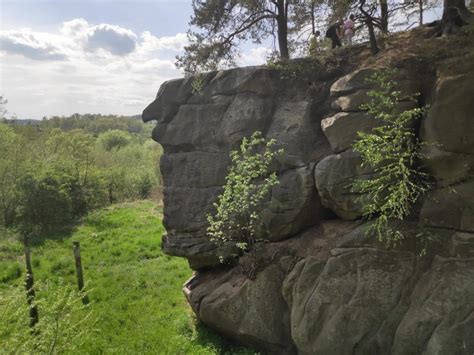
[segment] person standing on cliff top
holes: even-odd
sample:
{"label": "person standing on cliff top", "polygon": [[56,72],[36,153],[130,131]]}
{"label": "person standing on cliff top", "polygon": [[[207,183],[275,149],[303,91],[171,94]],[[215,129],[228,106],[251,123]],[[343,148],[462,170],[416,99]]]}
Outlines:
{"label": "person standing on cliff top", "polygon": [[309,52],[310,56],[315,56],[320,50],[320,42],[319,44],[320,31],[316,31],[310,36],[309,41]]}
{"label": "person standing on cliff top", "polygon": [[348,19],[344,21],[343,28],[344,44],[347,45],[352,45],[352,37],[354,36],[355,30],[355,22],[354,24],[355,17],[352,13]]}
{"label": "person standing on cliff top", "polygon": [[326,32],[326,38],[327,38],[331,39],[332,43],[332,48],[341,47],[342,45],[340,40],[341,34],[341,26],[343,26],[344,22],[345,21],[341,20],[331,25]]}

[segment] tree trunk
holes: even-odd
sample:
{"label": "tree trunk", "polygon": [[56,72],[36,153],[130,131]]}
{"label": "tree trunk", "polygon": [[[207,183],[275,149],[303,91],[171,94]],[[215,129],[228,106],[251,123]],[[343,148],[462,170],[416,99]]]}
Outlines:
{"label": "tree trunk", "polygon": [[423,0],[419,0],[419,25],[422,26],[423,24],[423,9],[424,11],[423,4]]}
{"label": "tree trunk", "polygon": [[466,24],[470,23],[472,20],[472,14],[467,8],[464,0],[444,0],[444,6],[443,10],[441,34],[446,35],[450,34],[454,32],[459,28]]}
{"label": "tree trunk", "polygon": [[278,0],[277,13],[278,38],[280,57],[283,60],[289,60],[288,41],[288,34],[287,13],[288,3],[284,0]]}
{"label": "tree trunk", "polygon": [[367,18],[366,21],[366,22],[368,29],[370,42],[372,54],[375,55],[379,52],[379,48],[378,47],[376,38],[375,33],[374,26],[371,18]]}
{"label": "tree trunk", "polygon": [[389,33],[388,32],[388,4],[387,0],[380,0],[381,16],[381,31],[385,34]]}
{"label": "tree trunk", "polygon": [[368,29],[370,42],[371,50],[373,55],[376,55],[379,51],[375,34],[374,24],[373,21],[373,17],[364,9],[365,3],[366,5],[366,0],[359,0],[359,9],[363,15],[364,17],[364,21],[366,24]]}

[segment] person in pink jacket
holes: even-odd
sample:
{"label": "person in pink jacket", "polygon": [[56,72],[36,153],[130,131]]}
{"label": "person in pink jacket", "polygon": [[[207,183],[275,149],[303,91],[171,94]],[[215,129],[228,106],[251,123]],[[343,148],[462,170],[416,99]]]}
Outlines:
{"label": "person in pink jacket", "polygon": [[345,43],[343,44],[347,45],[351,45],[352,43],[352,37],[354,36],[355,30],[355,22],[354,24],[355,17],[352,13],[347,20],[345,20],[343,24],[343,38]]}

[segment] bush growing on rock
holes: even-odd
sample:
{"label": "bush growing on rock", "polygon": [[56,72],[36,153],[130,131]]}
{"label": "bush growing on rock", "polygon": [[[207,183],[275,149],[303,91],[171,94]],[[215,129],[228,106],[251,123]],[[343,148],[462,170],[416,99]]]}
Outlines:
{"label": "bush growing on rock", "polygon": [[[355,180],[352,185],[352,190],[365,196],[364,217],[373,220],[368,232],[375,232],[378,239],[389,245],[396,244],[405,237],[402,232],[391,226],[390,221],[395,220],[404,220],[410,213],[413,205],[417,200],[429,187],[429,176],[420,170],[417,163],[422,156],[420,149],[422,144],[417,137],[414,126],[414,120],[419,119],[424,113],[424,108],[415,108],[401,112],[397,111],[397,103],[403,99],[401,91],[396,90],[396,83],[390,79],[396,75],[396,71],[387,69],[375,73],[368,78],[368,82],[377,88],[367,93],[370,99],[362,108],[367,110],[368,114],[383,122],[381,126],[374,128],[371,133],[358,132],[359,139],[353,145],[354,150],[362,155],[362,166],[369,166],[375,170],[373,178]],[[416,100],[414,95],[408,99]]]}
{"label": "bush growing on rock", "polygon": [[[283,153],[282,149],[275,149],[276,140],[272,139],[267,141],[262,137],[260,132],[256,132],[249,138],[244,138],[238,150],[232,151],[230,155],[232,163],[226,178],[224,189],[214,204],[217,212],[213,215],[208,215],[209,226],[207,230],[207,234],[213,242],[227,250],[231,250],[235,247],[246,250],[256,242],[256,234],[261,218],[261,213],[264,201],[273,187],[279,183],[276,173],[271,171],[271,166],[277,156]],[[225,258],[221,255],[221,261]]]}

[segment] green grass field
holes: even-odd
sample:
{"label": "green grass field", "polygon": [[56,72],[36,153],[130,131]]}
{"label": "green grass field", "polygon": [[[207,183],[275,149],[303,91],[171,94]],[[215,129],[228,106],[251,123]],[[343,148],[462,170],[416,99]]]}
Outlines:
{"label": "green grass field", "polygon": [[[204,326],[197,323],[181,291],[181,286],[192,272],[184,259],[164,255],[160,246],[163,229],[160,218],[161,212],[148,200],[114,206],[91,213],[67,236],[58,235],[48,239],[33,241],[32,258],[35,280],[40,282],[64,280],[75,286],[75,271],[72,253],[72,241],[80,241],[85,278],[93,314],[97,321],[95,325],[96,330],[78,352],[93,354],[109,353],[120,354],[218,354],[255,353],[248,349],[241,348],[231,344]],[[12,236],[5,235],[0,238],[0,294],[8,291],[8,285],[16,284],[21,285],[23,281],[24,265],[22,245]]]}

